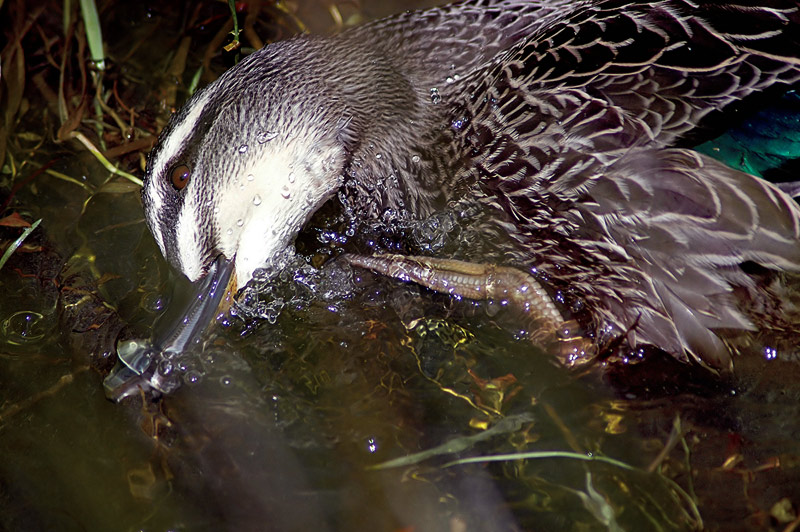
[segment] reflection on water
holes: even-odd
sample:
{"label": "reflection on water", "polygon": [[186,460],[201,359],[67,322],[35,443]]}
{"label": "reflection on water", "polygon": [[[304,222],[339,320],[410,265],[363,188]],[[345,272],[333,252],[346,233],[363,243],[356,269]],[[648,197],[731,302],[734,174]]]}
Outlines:
{"label": "reflection on water", "polygon": [[[312,259],[313,269],[302,260],[251,302],[264,320],[221,324],[200,346],[174,362],[185,386],[156,402],[134,395],[118,405],[105,400],[102,384],[116,339],[144,335],[169,301],[174,280],[143,225],[138,190],[108,173],[76,146],[44,143],[38,152],[14,151],[39,165],[57,157],[54,167],[62,176],[87,176],[73,182],[45,172],[17,191],[11,206],[29,219],[44,218],[41,228],[0,272],[0,457],[0,528],[11,530],[567,530],[684,530],[699,526],[698,511],[708,529],[784,529],[796,523],[800,494],[800,393],[796,364],[751,353],[737,360],[738,377],[724,382],[653,353],[641,353],[645,363],[573,373],[553,365],[552,358],[529,344],[512,311],[489,303],[458,302],[325,259],[325,245]],[[110,29],[135,19],[138,32],[152,32],[157,52],[171,37],[163,28],[179,27],[180,9],[146,5],[119,7]],[[421,246],[447,253],[476,243],[446,215],[409,229]],[[317,234],[301,235],[301,250],[348,235],[333,216]],[[128,52],[129,76],[144,75],[156,52],[143,48]],[[150,114],[158,97],[139,87],[137,113]],[[132,49],[130,31],[110,35],[110,50]],[[27,127],[43,138],[43,116],[29,110]],[[3,242],[19,232],[0,227]],[[9,174],[4,174],[3,193],[11,189]],[[457,235],[456,242],[444,242],[442,234]],[[321,7],[316,20],[331,20]]]}

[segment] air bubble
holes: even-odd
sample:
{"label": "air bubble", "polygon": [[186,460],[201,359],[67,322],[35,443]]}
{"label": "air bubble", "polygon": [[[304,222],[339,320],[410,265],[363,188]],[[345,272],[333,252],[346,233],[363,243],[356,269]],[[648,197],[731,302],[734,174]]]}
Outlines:
{"label": "air bubble", "polygon": [[162,376],[166,377],[171,375],[175,369],[171,361],[167,360],[162,360],[158,365],[157,372]]}
{"label": "air bubble", "polygon": [[295,176],[294,172],[289,172],[287,178],[290,184],[295,182]]}
{"label": "air bubble", "polygon": [[185,383],[190,385],[194,385],[199,383],[201,379],[201,375],[198,371],[190,370],[184,375],[183,379]]}
{"label": "air bubble", "polygon": [[239,147],[238,151],[243,154],[243,153],[247,152],[248,148],[248,146],[247,144],[243,144]]}
{"label": "air bubble", "polygon": [[254,174],[251,173],[246,176],[247,181],[252,182],[254,179]]}
{"label": "air bubble", "polygon": [[430,91],[431,100],[434,105],[440,103],[441,101],[441,96],[439,92],[438,88],[431,88]]}
{"label": "air bubble", "polygon": [[289,199],[291,195],[291,193],[288,187],[287,186],[283,186],[281,190],[281,196],[285,199]]}
{"label": "air bubble", "polygon": [[242,220],[241,218],[237,220],[236,224],[238,227],[242,227],[243,225],[243,218]]}
{"label": "air bubble", "polygon": [[770,346],[766,346],[763,350],[764,356],[767,360],[773,360],[777,358],[778,354],[778,352],[776,348]]}
{"label": "air bubble", "polygon": [[150,312],[158,312],[164,309],[166,305],[164,299],[160,294],[156,293],[150,293],[145,295],[142,299],[140,304],[142,308]]}
{"label": "air bubble", "polygon": [[412,162],[415,163],[419,163],[420,161],[420,156],[418,155],[414,155],[412,158]]}
{"label": "air bubble", "polygon": [[262,197],[261,199],[260,195],[256,194],[253,198],[253,203],[255,206],[259,206],[262,202]]}

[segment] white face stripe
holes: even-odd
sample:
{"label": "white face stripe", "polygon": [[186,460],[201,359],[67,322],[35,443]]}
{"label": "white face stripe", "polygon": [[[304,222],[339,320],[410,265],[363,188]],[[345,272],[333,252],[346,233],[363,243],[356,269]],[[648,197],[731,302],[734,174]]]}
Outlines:
{"label": "white face stripe", "polygon": [[203,242],[200,234],[199,213],[194,197],[189,196],[180,213],[176,225],[176,240],[181,269],[191,281],[196,281],[203,274],[201,253],[203,248]]}
{"label": "white face stripe", "polygon": [[[204,91],[191,104],[191,109],[178,124],[174,126],[165,140],[152,167],[151,178],[156,179],[168,170],[167,165],[173,155],[179,152],[195,130],[196,124],[211,96],[211,91]],[[155,211],[160,211],[163,206],[163,201],[159,193],[152,193],[150,199]],[[159,188],[151,186],[150,191],[155,191]],[[157,235],[157,239],[162,247],[160,235]]]}
{"label": "white face stripe", "polygon": [[[177,153],[196,128],[196,124],[211,96],[211,91],[203,91],[191,104],[191,109],[176,127],[173,128],[164,145],[161,153],[166,155]],[[163,172],[166,161],[163,159],[155,163],[154,172]]]}
{"label": "white face stripe", "polygon": [[[147,184],[144,191],[153,212],[157,213],[162,211],[164,207],[164,187],[170,186],[163,181],[165,172],[169,170],[167,166],[174,155],[180,151],[191,136],[202,113],[211,97],[211,91],[202,91],[191,104],[191,108],[186,115],[181,118],[179,123],[173,125],[156,157],[153,161],[149,176],[150,180]],[[158,245],[163,255],[167,257],[167,252],[163,232],[158,224],[152,224],[151,230]],[[184,232],[189,226],[184,223]],[[180,220],[176,220],[177,225]]]}
{"label": "white face stripe", "polygon": [[151,225],[151,231],[162,254],[165,258],[167,255],[167,251],[164,242],[161,229],[160,231],[157,224]]}

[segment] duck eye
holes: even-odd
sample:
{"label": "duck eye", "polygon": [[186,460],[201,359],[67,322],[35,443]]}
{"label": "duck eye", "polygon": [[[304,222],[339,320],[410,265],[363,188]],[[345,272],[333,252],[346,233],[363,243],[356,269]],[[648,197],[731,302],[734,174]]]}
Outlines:
{"label": "duck eye", "polygon": [[190,170],[188,166],[182,164],[175,167],[171,170],[170,176],[170,180],[173,187],[177,190],[182,190],[188,183],[190,179]]}

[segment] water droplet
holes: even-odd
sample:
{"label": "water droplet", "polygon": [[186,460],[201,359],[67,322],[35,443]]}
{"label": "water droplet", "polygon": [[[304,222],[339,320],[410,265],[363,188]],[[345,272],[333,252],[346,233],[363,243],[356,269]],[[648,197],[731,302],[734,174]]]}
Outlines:
{"label": "water droplet", "polygon": [[294,172],[289,172],[287,178],[290,184],[295,182],[295,176]]}
{"label": "water droplet", "polygon": [[218,214],[220,212],[220,208],[217,206],[216,205],[213,209],[213,213],[216,214]]}
{"label": "water droplet", "polygon": [[232,235],[233,234],[233,230],[232,228],[228,228],[226,231],[227,236],[228,235]]}
{"label": "water droplet", "polygon": [[439,92],[438,88],[431,88],[430,91],[431,100],[434,105],[440,103],[441,101],[441,96]]}
{"label": "water droplet", "polygon": [[246,176],[247,181],[252,182],[254,179],[254,174],[251,173]]}
{"label": "water droplet", "polygon": [[324,160],[322,164],[322,168],[324,172],[328,172],[334,169],[335,163],[335,156],[331,156]]}
{"label": "water droplet", "polygon": [[259,132],[256,138],[258,143],[263,144],[272,140],[277,137],[278,133],[270,131],[266,131],[264,132]]}
{"label": "water droplet", "polygon": [[379,153],[377,154],[376,155],[376,159],[381,159],[382,157],[383,156]]}
{"label": "water droplet", "polygon": [[236,224],[238,227],[242,227],[243,225],[243,218],[242,220],[241,218],[237,220]]}
{"label": "water droplet", "polygon": [[238,151],[243,154],[244,153],[248,150],[248,146],[247,144],[243,144],[239,147]]}
{"label": "water droplet", "polygon": [[415,163],[419,163],[420,161],[420,156],[418,155],[414,155],[412,158],[412,162]]}
{"label": "water droplet", "polygon": [[225,376],[221,377],[220,382],[223,386],[229,386],[232,384],[233,380],[230,376]]}
{"label": "water droplet", "polygon": [[453,83],[456,80],[451,76],[449,76],[446,78],[446,82],[449,84]]}
{"label": "water droplet", "polygon": [[262,202],[262,198],[259,196],[261,195],[256,194],[253,198],[253,204],[256,206],[260,205]]}
{"label": "water droplet", "polygon": [[281,190],[281,196],[285,199],[289,199],[291,195],[291,193],[288,187],[284,185]]}

